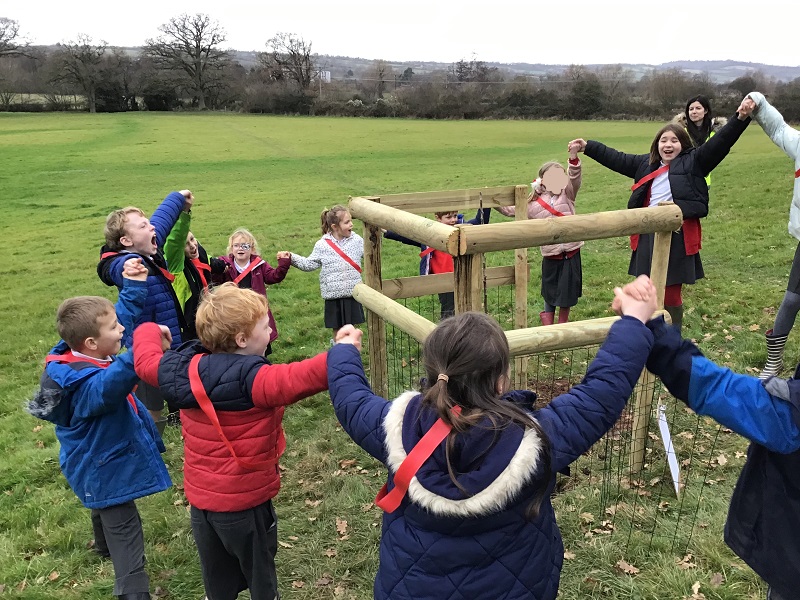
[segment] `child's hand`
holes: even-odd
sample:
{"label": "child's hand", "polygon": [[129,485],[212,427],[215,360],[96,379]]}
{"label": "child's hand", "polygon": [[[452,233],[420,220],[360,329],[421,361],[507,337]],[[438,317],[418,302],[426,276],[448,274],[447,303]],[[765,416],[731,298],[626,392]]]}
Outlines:
{"label": "child's hand", "polygon": [[141,258],[135,257],[137,258],[131,258],[124,262],[122,274],[123,278],[139,281],[146,281],[148,274],[148,269],[143,263]]}
{"label": "child's hand", "polygon": [[568,144],[568,151],[570,159],[576,159],[579,151],[581,151],[581,147],[579,143],[573,141]]}
{"label": "child's hand", "polygon": [[339,329],[337,332],[334,340],[336,344],[352,344],[357,348],[360,353],[361,350],[361,341],[363,334],[361,330],[356,328],[352,325],[348,324]]}
{"label": "child's hand", "polygon": [[285,259],[290,259],[291,257],[291,252],[289,251],[279,251],[276,256],[277,261],[278,260]]}
{"label": "child's hand", "polygon": [[161,343],[162,351],[166,352],[166,351],[170,349],[172,341],[172,337],[169,328],[163,325],[159,325],[159,329],[161,330]]}
{"label": "child's hand", "polygon": [[574,148],[575,153],[582,152],[585,150],[587,143],[584,139],[579,138],[573,140],[568,143],[568,152],[572,153]]}
{"label": "child's hand", "polygon": [[636,318],[644,323],[650,319],[657,308],[657,290],[648,276],[642,275],[622,288],[614,288],[615,297],[612,303],[612,310],[619,315],[627,315]]}
{"label": "child's hand", "polygon": [[192,192],[189,190],[182,190],[178,193],[180,193],[184,196],[184,200],[183,211],[188,213],[191,209],[193,205],[194,199]]}
{"label": "child's hand", "polygon": [[747,95],[742,101],[737,111],[739,120],[744,120],[748,117],[755,111],[756,105],[754,101]]}

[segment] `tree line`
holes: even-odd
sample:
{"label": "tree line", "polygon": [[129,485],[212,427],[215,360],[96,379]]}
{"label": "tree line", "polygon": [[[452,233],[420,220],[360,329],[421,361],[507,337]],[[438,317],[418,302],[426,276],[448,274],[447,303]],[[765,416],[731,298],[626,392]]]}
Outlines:
{"label": "tree line", "polygon": [[[164,111],[186,109],[208,109],[260,113],[453,119],[511,118],[550,119],[643,118],[662,119],[681,109],[687,98],[700,93],[714,99],[715,112],[726,115],[734,110],[743,95],[755,89],[770,94],[771,100],[788,120],[800,120],[800,78],[782,83],[754,70],[726,84],[715,83],[707,73],[688,73],[679,69],[653,70],[638,78],[622,65],[605,65],[593,70],[581,65],[569,65],[562,73],[532,77],[493,67],[476,58],[459,60],[446,69],[416,74],[411,66],[393,65],[384,60],[374,60],[368,68],[335,71],[329,81],[327,58],[312,53],[312,44],[296,34],[278,33],[268,40],[254,65],[243,66],[224,45],[228,37],[222,25],[205,13],[178,15],[159,27],[159,34],[133,53],[83,35],[49,48],[32,46],[21,33],[18,21],[0,17],[0,111],[85,110],[92,112],[113,112],[137,110]],[[34,95],[42,101],[29,101]]]}

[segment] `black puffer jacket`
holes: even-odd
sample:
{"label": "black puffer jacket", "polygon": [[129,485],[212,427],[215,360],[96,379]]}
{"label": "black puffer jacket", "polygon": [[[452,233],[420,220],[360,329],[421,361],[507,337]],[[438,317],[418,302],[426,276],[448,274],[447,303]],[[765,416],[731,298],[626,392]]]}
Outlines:
{"label": "black puffer jacket", "polygon": [[[674,202],[682,209],[684,219],[697,219],[707,216],[709,199],[707,185],[704,178],[723,160],[749,124],[750,117],[741,122],[735,114],[720,131],[699,148],[690,147],[685,149],[670,163],[669,180]],[[650,173],[658,169],[660,164],[649,164],[649,154],[627,154],[613,149],[597,141],[588,140],[584,153],[607,168],[633,179],[637,182]],[[628,203],[628,208],[643,208],[651,182],[633,191]]]}

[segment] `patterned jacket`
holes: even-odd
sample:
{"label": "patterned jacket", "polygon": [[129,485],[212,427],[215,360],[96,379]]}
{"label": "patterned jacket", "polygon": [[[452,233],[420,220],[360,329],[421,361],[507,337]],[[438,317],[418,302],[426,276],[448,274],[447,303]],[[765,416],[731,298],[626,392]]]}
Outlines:
{"label": "patterned jacket", "polygon": [[349,264],[332,248],[326,240],[330,240],[357,264],[361,265],[363,254],[363,238],[354,232],[348,237],[338,240],[330,234],[325,234],[315,244],[311,255],[306,258],[294,253],[291,256],[291,264],[303,271],[311,271],[321,269],[319,278],[322,299],[338,299],[352,296],[352,291],[356,284],[362,281],[360,274],[353,266]]}

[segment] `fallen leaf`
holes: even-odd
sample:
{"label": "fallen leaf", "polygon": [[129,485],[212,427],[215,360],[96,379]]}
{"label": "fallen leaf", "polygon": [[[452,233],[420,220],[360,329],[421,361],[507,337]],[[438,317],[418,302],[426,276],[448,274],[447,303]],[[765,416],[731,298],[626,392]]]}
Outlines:
{"label": "fallen leaf", "polygon": [[567,560],[571,560],[575,559],[576,555],[572,552],[565,550],[564,553],[564,559]]}
{"label": "fallen leaf", "polygon": [[710,584],[714,587],[719,587],[725,580],[724,576],[720,573],[715,573],[711,575]]}
{"label": "fallen leaf", "polygon": [[728,461],[727,457],[723,454],[720,454],[717,458],[717,463],[721,466],[722,466],[726,465]]}
{"label": "fallen leaf", "polygon": [[357,459],[343,459],[339,461],[340,468],[344,469],[349,468],[357,463]]}
{"label": "fallen leaf", "polygon": [[324,587],[330,585],[333,581],[330,575],[326,574],[323,574],[323,576],[315,582],[315,587]]}
{"label": "fallen leaf", "polygon": [[34,427],[32,431],[35,433],[37,433],[42,430],[43,426],[42,425],[38,425]]}
{"label": "fallen leaf", "polygon": [[293,548],[292,544],[286,543],[288,542],[279,541],[278,543],[280,547],[290,549],[288,548]]}
{"label": "fallen leaf", "polygon": [[757,331],[760,329],[759,325],[755,324],[753,324],[749,326],[749,330],[752,331]]}
{"label": "fallen leaf", "polygon": [[676,559],[677,566],[682,570],[687,570],[692,568],[696,568],[696,563],[692,562],[693,556],[690,552],[681,559]]}
{"label": "fallen leaf", "polygon": [[348,523],[346,520],[336,517],[336,529],[340,536],[344,536],[347,533]]}
{"label": "fallen leaf", "polygon": [[582,523],[587,524],[593,522],[595,518],[593,514],[586,512],[579,514],[580,519]]}
{"label": "fallen leaf", "polygon": [[296,589],[300,589],[304,587],[305,583],[302,581],[296,580],[292,582],[292,587]]}
{"label": "fallen leaf", "polygon": [[624,574],[633,575],[637,574],[641,571],[639,569],[623,560],[619,560],[615,565],[616,570],[617,569]]}
{"label": "fallen leaf", "polygon": [[322,501],[323,500],[317,500],[311,501],[313,500],[306,499],[305,501],[305,505],[309,507],[316,507],[320,505]]}
{"label": "fallen leaf", "polygon": [[337,554],[337,550],[333,548],[328,548],[324,553],[324,555],[330,558],[334,558]]}
{"label": "fallen leaf", "polygon": [[370,503],[363,504],[361,507],[362,512],[367,512],[373,508],[374,505],[371,501]]}

